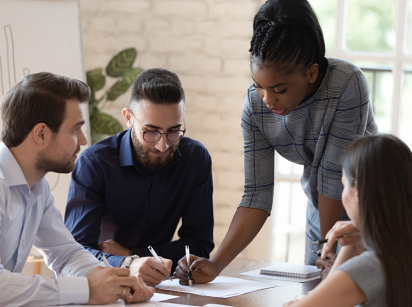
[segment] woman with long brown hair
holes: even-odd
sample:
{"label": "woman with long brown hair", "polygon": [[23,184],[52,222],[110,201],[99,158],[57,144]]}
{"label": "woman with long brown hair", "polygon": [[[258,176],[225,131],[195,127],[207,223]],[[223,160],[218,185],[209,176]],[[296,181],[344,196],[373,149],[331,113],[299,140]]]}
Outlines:
{"label": "woman with long brown hair", "polygon": [[396,137],[391,135],[366,136],[357,140],[349,147],[344,159],[342,180],[344,187],[342,198],[343,204],[352,221],[339,222],[327,233],[328,242],[323,246],[322,257],[324,259],[336,240],[341,237],[340,242],[343,247],[328,277],[312,292],[299,301],[283,305],[296,307],[303,306],[372,306],[401,307],[412,306],[412,256],[410,251],[412,244],[412,153],[406,144]]}

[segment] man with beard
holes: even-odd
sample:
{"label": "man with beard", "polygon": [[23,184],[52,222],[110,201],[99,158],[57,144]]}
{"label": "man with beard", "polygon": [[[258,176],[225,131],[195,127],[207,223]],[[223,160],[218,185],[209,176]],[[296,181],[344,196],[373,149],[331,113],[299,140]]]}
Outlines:
{"label": "man with beard", "polygon": [[[143,281],[130,275],[130,270],[118,268],[106,268],[79,244],[75,241],[70,233],[65,227],[59,211],[54,205],[54,200],[47,182],[44,177],[47,172],[69,173],[73,170],[75,161],[81,146],[87,143],[81,128],[85,122],[80,104],[90,100],[90,91],[87,85],[80,81],[49,73],[39,73],[26,76],[6,93],[1,102],[1,110],[3,123],[0,148],[0,306],[39,306],[63,304],[102,304],[109,303],[121,298],[128,302],[136,302],[148,299],[153,295],[155,289],[147,287]],[[47,278],[39,275],[29,276],[21,274],[23,268],[33,245],[43,254],[47,266],[54,271],[58,278]]]}
{"label": "man with beard", "polygon": [[[177,75],[164,69],[151,69],[139,74],[134,83],[129,108],[122,111],[126,124],[129,129],[95,144],[83,152],[76,163],[70,186],[65,218],[65,224],[77,241],[99,259],[104,254],[113,267],[130,267],[132,273],[140,277],[149,285],[157,285],[171,274],[172,262],[176,265],[178,260],[185,254],[185,245],[189,245],[192,253],[198,253],[207,259],[214,246],[213,239],[213,216],[211,159],[207,150],[200,142],[184,137],[186,129],[184,123],[185,99],[183,88]],[[151,256],[148,246],[152,246],[157,254],[163,257],[161,263]],[[178,231],[179,240],[171,241],[181,219],[181,225]]]}

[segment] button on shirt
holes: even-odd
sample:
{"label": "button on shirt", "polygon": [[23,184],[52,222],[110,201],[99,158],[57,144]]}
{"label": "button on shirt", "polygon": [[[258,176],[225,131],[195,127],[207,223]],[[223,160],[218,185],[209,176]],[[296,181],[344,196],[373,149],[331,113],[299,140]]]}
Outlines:
{"label": "button on shirt", "polygon": [[[86,149],[80,156],[72,173],[67,206],[65,216],[65,224],[79,243],[100,259],[101,253],[96,247],[110,238],[139,256],[151,256],[147,246],[152,246],[158,255],[172,260],[175,266],[177,262],[185,253],[185,245],[189,245],[191,253],[207,258],[214,247],[213,238],[213,216],[211,159],[205,147],[199,142],[186,137],[182,138],[171,162],[163,168],[156,171],[145,168],[137,161],[131,139],[131,129],[106,139]],[[125,256],[105,255],[112,266],[119,267]],[[171,241],[181,218],[182,224],[178,231],[179,240]]]}
{"label": "button on shirt", "polygon": [[[0,300],[0,306],[38,306],[73,303],[80,304],[86,303],[89,299],[89,294],[87,278],[74,276],[86,276],[100,263],[74,240],[69,231],[65,228],[60,212],[54,205],[54,200],[47,182],[44,178],[30,188],[20,167],[7,146],[1,141],[0,146]],[[57,273],[58,278],[48,278],[37,275],[33,277],[21,274],[23,268],[33,245],[41,252],[44,257],[46,265]]]}
{"label": "button on shirt", "polygon": [[274,151],[276,150],[281,156],[290,161],[304,166],[301,183],[309,202],[318,209],[318,193],[331,199],[340,200],[343,188],[341,181],[342,171],[342,158],[347,148],[354,140],[363,136],[378,133],[378,129],[374,119],[373,109],[369,99],[369,90],[366,78],[362,72],[356,65],[341,59],[327,58],[328,64],[322,83],[316,93],[297,107],[288,116],[283,116],[272,113],[263,102],[253,86],[249,87],[247,96],[244,103],[242,117],[242,124],[244,143],[245,169],[245,190],[240,206],[255,208],[271,212],[273,200],[274,174]]}

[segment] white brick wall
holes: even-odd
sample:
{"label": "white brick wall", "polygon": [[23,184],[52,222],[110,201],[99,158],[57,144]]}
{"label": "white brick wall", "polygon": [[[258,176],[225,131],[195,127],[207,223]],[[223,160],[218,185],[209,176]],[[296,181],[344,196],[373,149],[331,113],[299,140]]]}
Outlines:
{"label": "white brick wall", "polygon": [[[104,68],[114,54],[128,47],[134,47],[139,51],[135,66],[146,68],[162,67],[176,72],[181,79],[186,93],[187,107],[185,119],[188,129],[187,135],[200,141],[208,148],[213,160],[215,223],[215,239],[217,246],[222,241],[242,196],[244,184],[242,134],[240,124],[240,119],[243,103],[247,88],[251,83],[249,64],[249,46],[252,33],[252,19],[263,0],[116,0],[81,0],[84,48],[86,69]],[[131,90],[115,102],[106,104],[105,110],[123,122],[120,110],[128,105]]]}

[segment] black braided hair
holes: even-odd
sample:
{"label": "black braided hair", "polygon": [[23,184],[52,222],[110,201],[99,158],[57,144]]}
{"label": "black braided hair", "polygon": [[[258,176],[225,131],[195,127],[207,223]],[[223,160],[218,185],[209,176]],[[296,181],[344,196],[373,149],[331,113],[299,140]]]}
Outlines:
{"label": "black braided hair", "polygon": [[325,70],[327,66],[327,62],[325,56],[325,47],[323,34],[315,13],[307,0],[268,0],[260,9],[257,13],[254,18],[253,28],[254,32],[252,37],[250,50],[251,54],[251,61],[258,61],[262,63],[279,66],[288,71],[292,71],[297,66],[302,64],[304,67],[308,67],[315,63],[319,65],[321,71]]}

